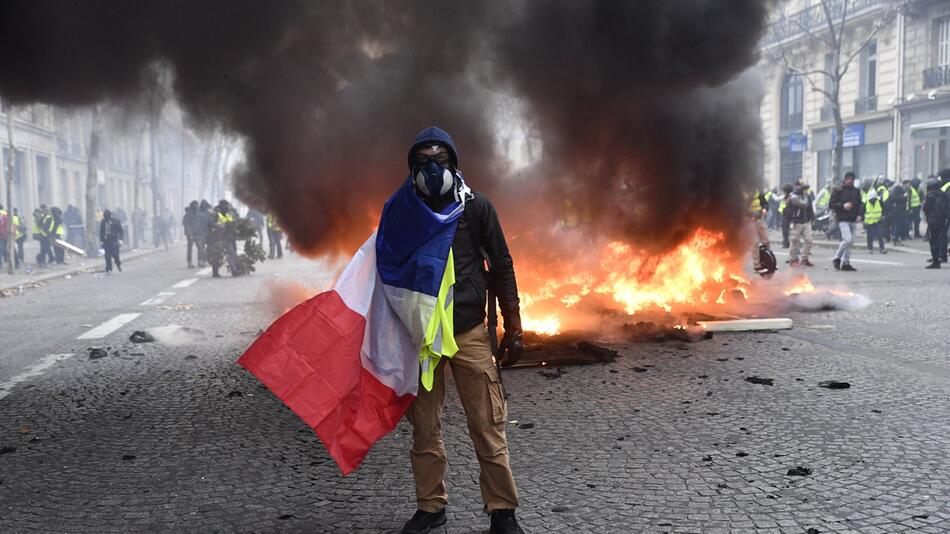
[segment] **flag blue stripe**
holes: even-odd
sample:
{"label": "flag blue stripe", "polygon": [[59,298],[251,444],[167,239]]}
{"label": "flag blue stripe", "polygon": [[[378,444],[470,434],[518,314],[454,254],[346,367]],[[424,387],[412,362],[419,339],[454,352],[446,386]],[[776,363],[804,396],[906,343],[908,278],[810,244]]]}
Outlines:
{"label": "flag blue stripe", "polygon": [[445,214],[438,214],[429,209],[414,192],[411,180],[407,179],[385,205],[377,233],[376,249],[377,255],[377,268],[381,281],[387,285],[406,289],[437,297],[446,265],[449,249],[454,239],[458,218],[463,210],[456,210],[457,203],[448,207]]}

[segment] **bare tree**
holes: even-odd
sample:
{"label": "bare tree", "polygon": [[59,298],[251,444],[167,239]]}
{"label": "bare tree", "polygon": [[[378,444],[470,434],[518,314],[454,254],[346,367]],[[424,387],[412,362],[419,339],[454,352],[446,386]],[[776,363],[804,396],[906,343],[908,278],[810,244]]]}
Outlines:
{"label": "bare tree", "polygon": [[[8,231],[5,254],[7,255],[7,264],[8,274],[14,274],[15,254],[15,226],[13,216],[13,197],[12,192],[16,170],[16,151],[14,141],[14,113],[15,109],[11,106],[8,106],[6,111],[7,115],[7,126],[9,149],[9,155],[6,170],[6,203],[8,227]],[[26,216],[25,213],[20,216]]]}
{"label": "bare tree", "polygon": [[99,154],[102,123],[102,112],[100,103],[92,106],[91,124],[89,138],[86,181],[85,186],[85,216],[86,250],[87,257],[93,258],[98,257],[98,248],[99,238],[96,227],[96,217],[97,191],[99,167]]}
{"label": "bare tree", "polygon": [[[789,17],[781,12],[779,22],[790,26],[803,34],[810,47],[801,47],[791,50],[780,40],[777,53],[787,72],[801,76],[813,91],[820,93],[830,109],[835,125],[835,134],[831,160],[832,180],[839,180],[842,164],[844,133],[841,105],[841,82],[866,46],[887,26],[894,20],[901,3],[897,0],[883,2],[883,11],[875,18],[866,34],[859,39],[848,39],[849,34],[854,31],[855,21],[860,13],[855,9],[859,3],[868,3],[862,0],[821,0],[817,5]],[[831,61],[815,69],[808,61],[814,57],[814,49],[823,52],[822,57],[830,57]],[[802,48],[810,52],[801,52]]]}

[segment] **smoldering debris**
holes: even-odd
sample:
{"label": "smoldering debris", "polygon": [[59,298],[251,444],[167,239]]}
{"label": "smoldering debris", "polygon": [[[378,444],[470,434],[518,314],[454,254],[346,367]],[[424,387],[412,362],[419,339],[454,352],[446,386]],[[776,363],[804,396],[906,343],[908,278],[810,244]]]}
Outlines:
{"label": "smoldering debris", "polygon": [[675,341],[694,342],[711,339],[714,333],[694,325],[665,325],[652,322],[640,321],[635,323],[622,325],[622,330],[627,340],[634,342],[654,342]]}
{"label": "smoldering debris", "polygon": [[172,346],[177,346],[190,345],[202,343],[207,341],[207,336],[205,332],[199,329],[173,324],[160,327],[152,328],[147,331],[156,341],[162,344]]}
{"label": "smoldering debris", "polygon": [[864,295],[841,289],[829,288],[817,288],[813,291],[790,294],[786,298],[786,302],[790,308],[796,311],[810,312],[827,311],[856,311],[864,309],[872,303],[871,299]]}
{"label": "smoldering debris", "polygon": [[134,331],[131,335],[129,339],[132,343],[137,343],[135,344],[154,342],[155,338],[147,332],[143,331]]}
{"label": "smoldering debris", "polygon": [[534,332],[526,332],[524,337],[525,345],[525,351],[520,360],[510,368],[537,367],[559,367],[556,371],[551,372],[556,376],[546,376],[550,378],[560,378],[560,366],[602,364],[611,363],[619,356],[618,352],[591,341],[596,338],[584,332],[570,332],[552,335],[541,334]]}

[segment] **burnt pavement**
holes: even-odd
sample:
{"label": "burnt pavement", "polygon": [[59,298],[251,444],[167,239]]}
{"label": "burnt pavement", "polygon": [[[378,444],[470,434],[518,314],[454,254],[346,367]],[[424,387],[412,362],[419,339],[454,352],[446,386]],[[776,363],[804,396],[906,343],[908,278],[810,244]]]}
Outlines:
{"label": "burnt pavement", "polygon": [[[866,310],[792,313],[795,329],[783,332],[722,334],[701,342],[612,345],[621,356],[612,364],[563,368],[561,374],[528,369],[506,370],[513,470],[523,499],[519,514],[527,532],[945,532],[950,530],[950,351],[947,346],[948,271],[924,271],[924,256],[897,252],[884,256],[855,252],[857,274],[831,271],[829,249],[817,249],[817,267],[808,271],[817,285],[843,282],[875,301]],[[291,255],[280,262],[268,261],[253,276],[212,280],[207,273],[184,269],[180,249],[129,263],[125,273],[109,277],[80,274],[0,301],[0,532],[394,532],[414,510],[414,494],[408,458],[409,428],[405,422],[376,446],[356,474],[343,478],[311,431],[234,361],[274,316],[267,300],[267,284],[294,279],[319,290],[333,277],[333,267]],[[448,533],[475,533],[488,527],[479,502],[477,465],[453,384],[449,388],[444,425],[450,461]],[[159,333],[157,341],[135,345],[128,338],[136,329]],[[829,389],[818,384],[830,380],[849,382],[849,389]],[[105,356],[90,358],[90,348],[103,348]]]}

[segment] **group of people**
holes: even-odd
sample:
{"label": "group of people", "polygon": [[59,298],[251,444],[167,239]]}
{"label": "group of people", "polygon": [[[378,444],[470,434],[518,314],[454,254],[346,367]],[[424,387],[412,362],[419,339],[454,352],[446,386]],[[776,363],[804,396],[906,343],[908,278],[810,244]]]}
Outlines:
{"label": "group of people", "polygon": [[808,184],[798,181],[757,195],[753,198],[752,211],[758,237],[757,247],[768,244],[767,228],[781,228],[784,248],[789,248],[789,264],[793,266],[813,266],[809,258],[813,241],[812,231],[820,226],[815,217],[828,221],[826,233],[830,236],[836,232],[840,234],[840,242],[833,260],[834,269],[844,271],[856,271],[850,260],[858,223],[863,223],[869,252],[874,253],[876,244],[880,254],[887,254],[886,242],[901,246],[903,241],[921,237],[921,215],[927,223],[926,236],[930,243],[932,253],[926,268],[937,269],[947,261],[948,224],[950,211],[950,169],[944,169],[937,175],[932,175],[925,181],[916,179],[897,182],[881,177],[858,186],[854,172],[845,173],[842,185],[833,188],[830,183],[816,196],[811,192]]}
{"label": "group of people", "polygon": [[262,243],[265,230],[268,238],[269,248],[268,259],[281,259],[283,256],[283,248],[282,244],[283,238],[283,231],[273,214],[264,215],[259,211],[251,207],[247,212],[247,217],[256,227]]}

